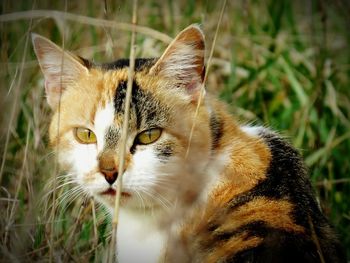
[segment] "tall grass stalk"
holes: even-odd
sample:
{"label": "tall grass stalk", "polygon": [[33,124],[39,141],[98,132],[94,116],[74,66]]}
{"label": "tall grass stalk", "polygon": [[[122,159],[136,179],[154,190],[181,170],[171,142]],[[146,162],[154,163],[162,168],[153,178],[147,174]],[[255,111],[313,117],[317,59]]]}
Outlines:
{"label": "tall grass stalk", "polygon": [[213,55],[219,30],[224,12],[226,7],[226,0],[222,0],[222,6],[218,22],[213,40],[210,52],[206,66],[206,69],[203,81],[200,88],[198,101],[193,119],[193,123],[191,127],[189,138],[189,140],[186,151],[185,159],[187,159],[191,145],[191,143],[196,123],[196,120],[198,116],[199,110],[203,100],[205,93],[205,85],[207,81],[209,71],[211,64],[211,62]]}
{"label": "tall grass stalk", "polygon": [[63,11],[51,10],[31,10],[29,11],[25,11],[12,13],[8,14],[4,14],[0,16],[0,22],[7,22],[16,21],[24,19],[47,18],[52,18],[58,21],[71,21],[75,23],[80,23],[98,27],[107,27],[112,28],[116,30],[121,30],[129,32],[134,30],[138,33],[150,36],[161,41],[165,43],[170,43],[172,39],[166,34],[145,26],[134,25],[129,23],[125,23],[112,21],[80,15],[67,12]]}
{"label": "tall grass stalk", "polygon": [[[129,59],[128,78],[126,94],[124,114],[120,145],[119,152],[119,162],[118,171],[117,188],[115,202],[114,212],[112,222],[112,238],[111,238],[108,262],[111,263],[115,261],[116,251],[116,240],[117,236],[120,206],[120,201],[122,192],[123,172],[124,174],[125,159],[126,145],[128,133],[130,110],[130,105],[132,93],[132,89],[134,76],[135,62],[135,43],[136,35],[134,27],[131,32],[130,53]],[[137,22],[137,15],[138,1],[134,0],[133,2],[132,25],[136,26]]]}
{"label": "tall grass stalk", "polygon": [[[60,151],[60,139],[59,132],[60,134],[61,111],[61,100],[63,89],[63,77],[61,73],[60,78],[59,99],[57,109],[58,114],[57,123],[57,143],[55,148],[56,154],[55,166],[53,178],[53,187],[52,198],[51,219],[54,221],[56,217],[56,209],[57,211],[56,203],[57,177],[59,172],[58,161],[58,155]],[[55,224],[50,224],[50,231],[51,231],[49,247],[50,248],[49,259],[49,263],[54,262],[55,244]],[[64,61],[65,55],[64,56],[65,44],[65,26],[62,27],[63,32],[62,37],[62,48],[61,63],[61,67],[60,72],[63,72]],[[64,5],[64,15],[67,11],[67,0],[65,0]]]}

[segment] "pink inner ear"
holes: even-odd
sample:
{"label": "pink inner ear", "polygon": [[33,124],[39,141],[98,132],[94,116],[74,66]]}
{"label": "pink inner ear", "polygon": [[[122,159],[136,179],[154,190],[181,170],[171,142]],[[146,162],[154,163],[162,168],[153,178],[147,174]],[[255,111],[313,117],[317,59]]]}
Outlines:
{"label": "pink inner ear", "polygon": [[186,89],[188,93],[189,94],[190,94],[192,98],[192,101],[197,101],[199,99],[202,85],[202,80],[201,82],[198,78],[194,78],[186,85]]}
{"label": "pink inner ear", "polygon": [[54,109],[58,104],[60,99],[62,88],[58,85],[56,85],[52,82],[46,79],[45,80],[45,90],[47,98],[47,101],[50,106],[50,107]]}
{"label": "pink inner ear", "polygon": [[193,94],[198,91],[198,88],[199,90],[201,85],[200,82],[199,83],[198,78],[196,78],[192,79],[186,86],[187,90],[190,94]]}
{"label": "pink inner ear", "polygon": [[46,93],[50,96],[54,95],[55,96],[56,94],[60,94],[63,89],[64,88],[62,88],[58,85],[54,85],[54,83],[49,81],[46,78],[45,80],[45,89]]}

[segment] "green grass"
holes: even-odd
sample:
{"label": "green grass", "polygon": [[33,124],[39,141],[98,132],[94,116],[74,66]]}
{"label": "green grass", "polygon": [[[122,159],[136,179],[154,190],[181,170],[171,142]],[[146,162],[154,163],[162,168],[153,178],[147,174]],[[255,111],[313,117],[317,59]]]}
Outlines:
{"label": "green grass", "polygon": [[[309,169],[310,176],[324,211],[336,228],[350,256],[350,130],[350,55],[349,42],[350,6],[345,0],[332,2],[311,0],[307,1],[243,1],[228,1],[216,45],[207,87],[209,91],[227,102],[232,113],[244,122],[251,122],[270,126],[287,137],[301,152]],[[3,14],[34,9],[59,10],[63,12],[98,18],[100,22],[106,20],[130,23],[132,8],[128,1],[107,1],[107,13],[103,1],[67,1],[67,7],[62,0],[53,4],[48,1],[12,1],[6,0],[1,2],[0,31],[1,82],[0,93],[1,112],[0,119],[0,162],[1,166],[0,211],[0,257],[6,262],[21,262],[57,260],[98,262],[103,260],[109,240],[110,224],[107,214],[90,199],[71,202],[69,198],[61,197],[63,192],[72,191],[67,187],[62,187],[56,192],[58,206],[52,219],[52,185],[44,187],[54,176],[56,171],[55,158],[48,147],[47,134],[50,112],[46,104],[42,78],[32,48],[28,33],[32,31],[44,35],[60,45],[64,34],[65,48],[98,61],[108,61],[129,55],[130,31],[93,24],[90,20],[73,17],[64,22],[62,18],[53,19],[42,17],[23,19],[23,14],[5,23]],[[221,8],[221,2],[211,1],[145,1],[138,4],[139,25],[173,36],[183,28],[194,22],[202,23],[206,36],[209,52]],[[137,38],[137,52],[139,56],[159,56],[166,45],[154,31],[139,30]],[[55,254],[50,255],[50,247],[54,248]]]}

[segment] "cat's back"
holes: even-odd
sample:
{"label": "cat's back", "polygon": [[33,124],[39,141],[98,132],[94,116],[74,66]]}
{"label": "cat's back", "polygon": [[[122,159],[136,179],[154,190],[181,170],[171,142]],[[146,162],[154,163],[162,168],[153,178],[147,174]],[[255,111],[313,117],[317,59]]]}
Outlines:
{"label": "cat's back", "polygon": [[[183,247],[185,252],[180,258],[192,262],[347,262],[337,238],[328,222],[321,212],[315,199],[314,194],[300,155],[288,142],[276,133],[262,127],[230,127],[226,130],[231,134],[225,140],[230,138],[233,149],[231,155],[231,164],[227,166],[220,184],[216,185],[210,194],[206,208],[200,208],[190,222],[183,227],[178,245]],[[234,155],[240,156],[239,150],[244,152],[245,158],[238,158]],[[257,166],[262,168],[252,167],[255,161]],[[221,127],[224,132],[226,123]],[[223,141],[221,145],[229,145]]]}
{"label": "cat's back", "polygon": [[268,129],[261,127],[251,129],[243,126],[243,130],[250,135],[259,137],[268,148],[270,152],[271,157],[268,168],[266,172],[266,178],[250,190],[234,198],[236,201],[235,206],[238,207],[246,203],[252,202],[260,198],[265,198],[271,202],[282,210],[288,206],[290,210],[285,215],[271,211],[266,207],[262,207],[261,213],[273,218],[269,224],[263,221],[259,222],[260,226],[255,227],[255,234],[253,226],[251,234],[263,237],[262,243],[250,251],[249,249],[236,255],[236,262],[346,262],[341,246],[333,230],[328,221],[322,213],[315,197],[308,175],[301,157],[298,151],[285,139],[278,134]]}

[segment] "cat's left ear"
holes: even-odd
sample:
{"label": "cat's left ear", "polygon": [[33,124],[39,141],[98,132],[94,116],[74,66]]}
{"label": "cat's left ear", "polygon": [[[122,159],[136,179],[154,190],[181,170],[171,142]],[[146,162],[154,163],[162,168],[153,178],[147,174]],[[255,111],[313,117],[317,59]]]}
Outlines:
{"label": "cat's left ear", "polygon": [[151,74],[158,74],[173,80],[180,86],[185,88],[187,92],[191,95],[193,101],[195,101],[199,98],[200,89],[202,85],[204,77],[204,65],[205,47],[204,34],[198,25],[191,25],[179,33],[173,41],[169,45],[163,54],[156,63],[150,70]]}

